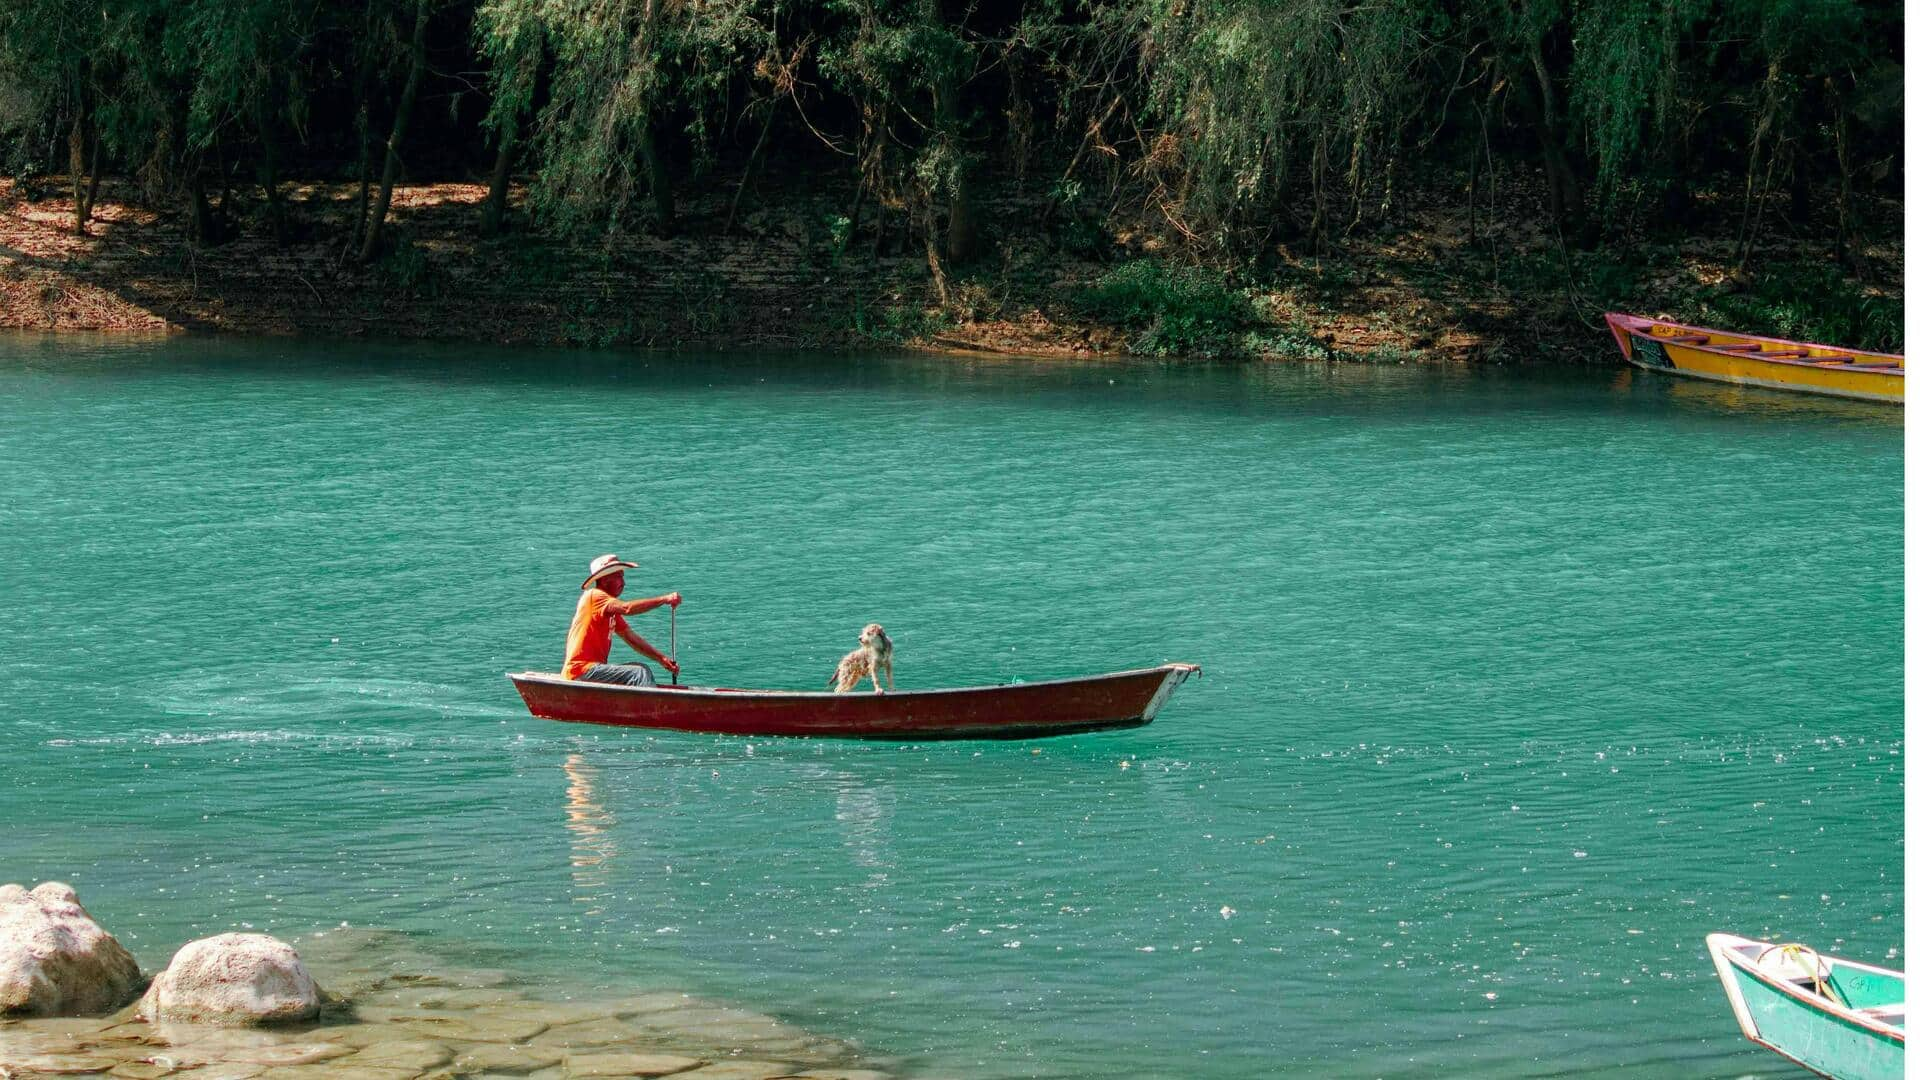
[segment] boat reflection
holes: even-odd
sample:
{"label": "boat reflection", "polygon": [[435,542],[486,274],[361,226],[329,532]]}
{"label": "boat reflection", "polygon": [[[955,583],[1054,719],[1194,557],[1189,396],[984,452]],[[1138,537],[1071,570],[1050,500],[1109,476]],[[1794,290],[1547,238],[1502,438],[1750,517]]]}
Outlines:
{"label": "boat reflection", "polygon": [[602,915],[613,861],[619,850],[611,831],[615,823],[613,816],[596,800],[595,785],[599,770],[587,763],[581,754],[571,753],[562,763],[567,779],[566,828],[572,834],[570,860],[576,902],[587,906],[585,915]]}
{"label": "boat reflection", "polygon": [[1903,407],[1882,402],[1866,402],[1759,387],[1734,385],[1706,380],[1652,374],[1625,369],[1615,387],[1727,415],[1760,416],[1774,418],[1825,418],[1855,423],[1898,426],[1903,423]]}
{"label": "boat reflection", "polygon": [[887,884],[894,859],[892,848],[891,826],[895,813],[895,795],[890,787],[870,783],[848,773],[835,770],[827,779],[835,788],[835,820],[840,826],[844,846],[848,849],[854,865],[867,872],[866,888],[880,888]]}

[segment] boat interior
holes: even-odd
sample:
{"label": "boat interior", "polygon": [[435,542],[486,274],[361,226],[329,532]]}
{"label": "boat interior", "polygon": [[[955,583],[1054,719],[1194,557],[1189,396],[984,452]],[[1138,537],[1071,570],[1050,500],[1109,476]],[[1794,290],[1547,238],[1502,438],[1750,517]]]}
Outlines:
{"label": "boat interior", "polygon": [[1703,349],[1707,351],[1751,356],[1771,361],[1783,361],[1822,367],[1842,365],[1853,369],[1904,372],[1903,358],[1871,353],[1864,354],[1787,342],[1757,341],[1735,335],[1710,332],[1687,328],[1671,335],[1651,333],[1655,326],[1674,326],[1649,320],[1627,327],[1632,331],[1649,337],[1662,343]]}

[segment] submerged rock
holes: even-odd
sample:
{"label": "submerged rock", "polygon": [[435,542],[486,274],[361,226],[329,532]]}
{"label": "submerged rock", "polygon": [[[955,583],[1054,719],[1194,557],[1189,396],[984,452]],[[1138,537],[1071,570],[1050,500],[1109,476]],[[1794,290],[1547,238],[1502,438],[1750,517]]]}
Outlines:
{"label": "submerged rock", "polygon": [[322,1002],[320,991],[291,946],[268,935],[231,933],[191,942],[176,953],[166,970],[156,977],[140,1005],[140,1015],[151,1022],[173,1022],[241,1026],[309,1020],[318,1016]]}
{"label": "submerged rock", "polygon": [[681,1073],[704,1064],[700,1060],[668,1054],[604,1053],[568,1056],[564,1062],[568,1077],[655,1077]]}
{"label": "submerged rock", "polygon": [[458,1073],[490,1073],[525,1074],[560,1064],[563,1054],[523,1045],[481,1044],[466,1047],[455,1056],[451,1067]]}
{"label": "submerged rock", "polygon": [[50,1054],[46,1055],[25,1057],[7,1063],[9,1067],[24,1070],[27,1075],[75,1075],[96,1074],[112,1070],[118,1063],[112,1058],[79,1054]]}
{"label": "submerged rock", "polygon": [[779,1062],[744,1060],[736,1060],[713,1064],[681,1074],[687,1080],[769,1080],[791,1076],[791,1067]]}
{"label": "submerged rock", "polygon": [[[108,1072],[121,1080],[153,1080],[176,1075],[197,1080],[449,1080],[498,1076],[504,1080],[568,1080],[573,1077],[674,1076],[696,1080],[768,1080],[806,1075],[811,1080],[888,1080],[888,1073],[855,1067],[860,1052],[770,1016],[677,992],[653,991],[601,999],[546,999],[513,986],[501,973],[476,969],[411,970],[401,962],[408,939],[398,935],[355,934],[351,950],[332,940],[313,950],[330,959],[316,960],[264,935],[231,934],[190,944],[178,953],[144,998],[116,1014],[86,1018],[19,1018],[0,1023],[0,1080],[29,1061],[27,1075]],[[327,964],[328,987],[339,972],[366,971],[361,990],[348,999],[319,991],[302,961]],[[302,1019],[307,1001],[318,1008],[297,1025],[259,1026],[266,1017]]]}
{"label": "submerged rock", "polygon": [[410,1070],[410,1074],[417,1074],[452,1061],[453,1053],[444,1044],[434,1041],[413,1039],[373,1044],[361,1050],[348,1061],[342,1062],[342,1066],[391,1068]]}
{"label": "submerged rock", "polygon": [[395,1020],[406,1027],[430,1037],[474,1042],[524,1044],[548,1030],[548,1025],[538,1019],[517,1017],[506,1009],[492,1012],[473,1011],[465,1016],[456,1015],[449,1018],[434,1016],[424,1016],[416,1020],[401,1016]]}
{"label": "submerged rock", "polygon": [[530,1045],[552,1049],[571,1050],[620,1044],[636,1041],[642,1037],[642,1032],[613,1018],[603,1018],[552,1027],[531,1040]]}
{"label": "submerged rock", "polygon": [[0,1015],[57,1016],[106,1012],[124,1005],[140,991],[139,967],[131,954],[87,914],[70,885],[46,881],[30,891],[17,884],[0,885]]}

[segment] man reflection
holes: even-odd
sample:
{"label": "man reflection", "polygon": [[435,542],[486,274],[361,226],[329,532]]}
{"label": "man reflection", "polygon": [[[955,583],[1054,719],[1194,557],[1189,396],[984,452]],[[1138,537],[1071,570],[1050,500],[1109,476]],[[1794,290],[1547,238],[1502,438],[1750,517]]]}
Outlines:
{"label": "man reflection", "polygon": [[611,864],[618,849],[610,829],[615,823],[611,815],[595,800],[594,784],[599,771],[586,763],[582,755],[574,752],[563,761],[563,769],[568,779],[566,813],[566,827],[572,835],[570,863],[577,894],[574,900],[590,906],[585,914],[596,915],[603,913],[604,892],[610,876]]}

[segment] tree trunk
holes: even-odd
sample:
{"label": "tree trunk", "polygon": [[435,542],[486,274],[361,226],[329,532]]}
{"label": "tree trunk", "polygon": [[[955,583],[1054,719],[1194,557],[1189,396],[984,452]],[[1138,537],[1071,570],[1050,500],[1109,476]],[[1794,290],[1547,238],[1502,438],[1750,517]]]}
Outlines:
{"label": "tree trunk", "polygon": [[100,162],[100,132],[96,124],[91,136],[89,156],[90,164],[90,173],[85,193],[83,214],[90,220],[92,212],[97,204],[97,198],[102,179],[102,170]]}
{"label": "tree trunk", "polygon": [[878,255],[879,237],[884,225],[884,209],[878,188],[884,133],[875,119],[875,108],[864,99],[860,103],[863,128],[862,141],[856,153],[856,186],[854,199],[848,215],[847,240],[842,246],[843,251],[850,249],[862,223],[862,209],[865,198],[871,192],[874,196],[881,224],[877,226],[873,254]]}
{"label": "tree trunk", "polygon": [[1310,167],[1313,209],[1309,232],[1313,252],[1320,254],[1326,252],[1327,207],[1325,189],[1325,177],[1329,164],[1329,155],[1327,129],[1325,125],[1321,125],[1316,132]]}
{"label": "tree trunk", "polygon": [[950,294],[940,254],[935,219],[931,202],[923,193],[921,215],[927,263],[935,285],[940,305],[944,307],[950,303]]}
{"label": "tree trunk", "polygon": [[652,117],[649,117],[641,135],[638,149],[648,174],[650,190],[655,206],[659,232],[661,236],[670,236],[674,230],[675,218],[674,198],[665,161],[657,146]]}
{"label": "tree trunk", "polygon": [[368,262],[378,253],[386,214],[390,205],[392,190],[400,168],[399,149],[403,142],[414,102],[426,63],[425,39],[429,13],[429,0],[419,0],[411,39],[409,72],[396,108],[387,148],[380,186],[367,227],[366,236],[360,252],[360,262]]}
{"label": "tree trunk", "polygon": [[487,195],[482,208],[481,237],[497,236],[503,229],[518,122],[516,114],[507,118],[500,132],[499,141]]}
{"label": "tree trunk", "polygon": [[[972,180],[961,142],[955,102],[957,90],[949,76],[941,79],[934,92],[937,139],[948,162],[948,214],[945,248],[946,259],[954,265],[965,265],[976,257],[978,245],[978,236],[972,204]],[[930,202],[927,213],[933,214]]]}
{"label": "tree trunk", "polygon": [[1787,212],[1788,219],[1797,227],[1806,226],[1813,218],[1813,182],[1814,176],[1813,155],[1805,144],[1796,139],[1792,148],[1788,189]]}
{"label": "tree trunk", "polygon": [[1537,39],[1531,43],[1529,60],[1537,83],[1538,107],[1535,126],[1542,148],[1543,162],[1547,175],[1551,206],[1557,222],[1564,232],[1581,233],[1584,228],[1585,186],[1566,155],[1566,143],[1556,95],[1541,43]]}
{"label": "tree trunk", "polygon": [[345,263],[348,253],[353,251],[355,243],[364,236],[371,193],[371,169],[370,102],[363,96],[360,108],[359,121],[361,140],[359,167],[359,186],[347,243],[343,247],[341,262]]}
{"label": "tree trunk", "polygon": [[278,187],[276,142],[273,121],[272,83],[264,66],[260,72],[254,98],[254,119],[261,145],[261,159],[259,165],[259,178],[266,200],[270,227],[276,247],[285,247],[290,239],[284,204]]}
{"label": "tree trunk", "polygon": [[[357,106],[355,120],[359,143],[358,173],[360,182],[350,224],[341,247],[339,262],[342,266],[353,255],[364,234],[367,209],[370,197],[371,175],[371,103],[374,87],[374,65],[367,53],[371,46],[363,44],[357,51],[356,92]],[[363,42],[369,42],[373,39],[376,20],[374,0],[367,0]]]}
{"label": "tree trunk", "polygon": [[1850,262],[1852,253],[1851,237],[1852,225],[1851,202],[1852,193],[1851,174],[1852,170],[1848,144],[1849,135],[1846,104],[1836,97],[1834,133],[1838,181],[1836,200],[1837,218],[1835,232],[1834,259],[1844,266]]}
{"label": "tree trunk", "polygon": [[91,209],[88,193],[88,170],[86,155],[91,133],[90,96],[87,91],[84,67],[76,98],[76,108],[68,139],[70,176],[74,197],[74,229],[77,234],[86,235]]}
{"label": "tree trunk", "polygon": [[761,130],[743,171],[736,193],[731,203],[722,234],[731,234],[735,219],[755,166],[767,141],[775,114],[775,101],[769,100],[765,102],[766,112]]}
{"label": "tree trunk", "polygon": [[971,182],[965,169],[958,166],[950,199],[946,246],[948,259],[955,265],[963,266],[973,261],[978,255],[979,235],[972,203]]}
{"label": "tree trunk", "polygon": [[1661,222],[1669,226],[1676,227],[1683,226],[1691,220],[1693,207],[1692,189],[1684,175],[1677,174],[1667,178],[1661,189],[1659,213]]}
{"label": "tree trunk", "polygon": [[211,208],[207,197],[204,172],[197,163],[192,170],[189,187],[192,221],[192,238],[197,245],[204,247],[212,243],[213,221]]}
{"label": "tree trunk", "polygon": [[[960,90],[958,73],[943,64],[931,89],[933,109],[933,146],[945,160],[948,212],[945,240],[945,257],[953,265],[965,265],[976,256],[978,245],[977,230],[972,205],[972,177],[963,144],[962,122],[958,102]],[[928,27],[948,31],[950,23],[944,13],[942,0],[924,0],[922,15]],[[932,226],[933,204],[930,198],[926,211]],[[943,279],[940,284],[943,302],[946,290]],[[935,243],[935,236],[929,232],[929,243]],[[930,197],[939,192],[928,191]]]}
{"label": "tree trunk", "polygon": [[1467,245],[1469,249],[1478,246],[1477,207],[1478,173],[1479,157],[1477,146],[1469,155],[1469,170],[1466,185],[1466,197],[1468,213],[1467,230],[1468,230]]}
{"label": "tree trunk", "polygon": [[1762,152],[1772,135],[1778,101],[1776,93],[1781,73],[1780,61],[1776,58],[1770,61],[1764,87],[1762,111],[1756,122],[1750,148],[1739,238],[1740,246],[1737,269],[1744,274],[1756,240],[1762,228],[1762,221],[1771,190],[1774,162],[1778,155],[1778,140],[1775,140],[1774,153],[1768,157],[1765,171],[1756,196],[1755,179],[1760,173]]}

